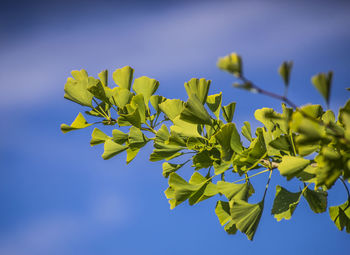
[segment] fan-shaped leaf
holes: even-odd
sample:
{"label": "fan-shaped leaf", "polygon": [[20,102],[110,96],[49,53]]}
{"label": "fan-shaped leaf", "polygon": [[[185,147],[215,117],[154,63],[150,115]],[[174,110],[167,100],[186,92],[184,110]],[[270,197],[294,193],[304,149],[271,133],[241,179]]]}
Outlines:
{"label": "fan-shaped leaf", "polygon": [[192,94],[195,94],[201,103],[202,104],[203,104],[207,101],[207,97],[211,81],[203,78],[202,79],[192,78],[192,79],[184,84],[186,91],[189,97],[191,97]]}
{"label": "fan-shaped leaf", "polygon": [[219,58],[218,62],[217,63],[218,68],[219,68],[230,73],[231,73],[236,76],[239,77],[241,76],[243,72],[242,67],[242,62],[241,58],[238,54],[234,53],[231,53],[230,55],[223,57]]}
{"label": "fan-shaped leaf", "polygon": [[189,94],[189,99],[185,105],[184,109],[183,110],[180,115],[180,119],[193,124],[204,124],[211,125],[212,121],[210,116],[206,110],[203,105],[195,94]]}
{"label": "fan-shaped leaf", "polygon": [[68,99],[81,105],[86,106],[93,107],[92,105],[92,101],[93,95],[86,89],[91,85],[93,84],[97,81],[94,79],[89,79],[87,72],[83,69],[79,71],[72,71],[71,73],[73,77],[73,78],[70,77],[68,78],[64,88],[65,93],[64,98]]}
{"label": "fan-shaped leaf", "polygon": [[332,220],[340,231],[341,231],[345,228],[347,233],[350,233],[350,201],[348,200],[343,204],[338,206],[334,206],[329,208],[329,213]]}
{"label": "fan-shaped leaf", "polygon": [[312,83],[323,97],[328,105],[329,105],[330,89],[331,89],[333,73],[331,71],[326,74],[327,73],[320,73],[312,77],[311,81]]}
{"label": "fan-shaped leaf", "polygon": [[250,204],[242,200],[234,199],[230,201],[230,211],[232,219],[236,226],[242,233],[246,234],[249,240],[253,240],[256,231],[262,214],[264,205],[262,201],[256,204]]}
{"label": "fan-shaped leaf", "polygon": [[102,158],[106,160],[111,158],[120,153],[126,150],[127,148],[127,146],[121,145],[117,143],[110,139],[108,139],[104,144],[104,152],[102,156]]}
{"label": "fan-shaped leaf", "polygon": [[107,136],[107,135],[97,128],[95,128],[92,133],[92,140],[91,138],[90,145],[92,146],[103,143],[108,139],[111,139],[111,137]]}
{"label": "fan-shaped leaf", "polygon": [[278,168],[280,172],[281,175],[286,176],[288,180],[294,177],[295,176],[310,164],[310,160],[309,160],[303,158],[291,156],[284,156],[283,158],[282,156],[282,161],[279,165]]}
{"label": "fan-shaped leaf", "polygon": [[157,90],[159,86],[159,82],[157,80],[149,78],[145,76],[143,76],[134,80],[133,89],[135,91],[137,95],[142,94],[143,96],[146,107],[148,108],[148,104],[151,97],[156,91]]}
{"label": "fan-shaped leaf", "polygon": [[218,119],[219,119],[221,106],[222,102],[222,92],[218,93],[220,94],[211,95],[207,97],[206,103],[209,108],[214,114],[217,118]]}
{"label": "fan-shaped leaf", "polygon": [[63,124],[61,124],[61,131],[64,133],[66,133],[70,131],[80,129],[85,128],[92,125],[93,124],[88,124],[84,117],[81,113],[79,113],[74,121],[73,121],[71,125]]}
{"label": "fan-shaped leaf", "polygon": [[276,193],[271,214],[273,214],[275,218],[279,221],[283,219],[287,219],[286,220],[290,219],[300,200],[301,195],[301,191],[296,193],[290,192],[282,187],[278,185],[276,187]]}
{"label": "fan-shaped leaf", "polygon": [[129,66],[125,66],[125,67],[118,69],[116,69],[113,73],[113,79],[114,81],[119,87],[124,88],[128,90],[130,90],[133,77],[134,69],[133,69]]}
{"label": "fan-shaped leaf", "polygon": [[327,207],[327,192],[320,190],[316,190],[316,191],[308,189],[307,187],[303,193],[303,195],[306,199],[311,209],[316,213],[321,213],[326,211]]}
{"label": "fan-shaped leaf", "polygon": [[235,110],[236,103],[235,102],[231,102],[231,103],[227,105],[222,107],[223,115],[223,116],[227,123],[232,122]]}

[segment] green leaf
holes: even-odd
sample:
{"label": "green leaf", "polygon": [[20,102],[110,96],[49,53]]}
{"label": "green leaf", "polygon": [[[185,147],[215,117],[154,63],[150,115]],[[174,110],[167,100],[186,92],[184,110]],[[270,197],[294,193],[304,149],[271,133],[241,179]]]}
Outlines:
{"label": "green leaf", "polygon": [[281,186],[277,185],[276,188],[276,193],[271,214],[273,214],[275,218],[279,221],[283,219],[289,220],[290,219],[300,200],[300,199],[302,192],[298,192],[294,193],[289,191]]}
{"label": "green leaf", "polygon": [[215,137],[222,149],[222,159],[226,161],[228,161],[232,158],[233,152],[240,153],[241,153],[243,149],[241,143],[239,134],[234,123],[228,123],[221,127],[220,132],[219,130],[215,136]]}
{"label": "green leaf", "polygon": [[138,109],[134,108],[133,111],[127,114],[120,114],[120,116],[117,120],[117,123],[121,126],[129,126],[130,124],[138,128],[141,128],[141,119],[140,114]]}
{"label": "green leaf", "polygon": [[195,94],[201,103],[202,104],[203,104],[207,101],[207,97],[211,81],[203,78],[202,79],[192,78],[192,79],[184,84],[186,91],[189,97],[191,97],[192,94]]}
{"label": "green leaf", "polygon": [[91,138],[90,145],[92,146],[100,144],[105,142],[106,140],[112,138],[108,136],[107,135],[97,128],[95,128],[92,133],[92,140]]}
{"label": "green leaf", "polygon": [[68,78],[64,88],[65,93],[64,98],[68,99],[81,105],[86,106],[93,107],[92,104],[92,100],[93,96],[87,89],[92,83],[90,82],[95,82],[95,80],[89,80],[89,78],[87,72],[83,69],[79,71],[72,71],[71,73],[73,77],[73,78],[70,77]]}
{"label": "green leaf", "polygon": [[165,178],[168,178],[170,174],[171,173],[175,172],[187,163],[179,164],[175,164],[167,162],[164,162],[162,166],[163,172],[164,173],[162,173]]}
{"label": "green leaf", "polygon": [[136,93],[136,95],[142,94],[143,96],[146,107],[148,108],[148,104],[152,95],[155,93],[159,86],[159,82],[157,80],[149,78],[145,76],[143,76],[134,80],[133,89]]}
{"label": "green leaf", "polygon": [[104,70],[98,74],[98,76],[100,79],[102,85],[106,87],[108,86],[108,70]]}
{"label": "green leaf", "polygon": [[134,96],[131,101],[131,103],[130,103],[133,108],[138,110],[140,117],[141,124],[146,122],[146,106],[144,102],[144,98],[142,94],[140,94],[135,96]]}
{"label": "green leaf", "polygon": [[236,103],[235,102],[231,102],[231,103],[227,105],[222,107],[223,112],[223,116],[227,123],[232,122],[233,117],[234,115]]}
{"label": "green leaf", "polygon": [[109,101],[110,101],[110,103],[115,105],[119,108],[123,108],[128,104],[129,104],[132,97],[133,97],[133,93],[131,93],[128,89],[121,87],[117,87],[113,89],[113,93]]}
{"label": "green leaf", "polygon": [[340,231],[341,231],[345,228],[347,233],[350,233],[350,202],[348,199],[344,204],[336,206],[334,206],[329,208],[329,213],[332,220]]}
{"label": "green leaf", "polygon": [[255,192],[253,187],[250,182],[248,182],[241,184],[236,184],[228,182],[222,181],[217,181],[217,186],[219,193],[225,195],[228,200],[235,199],[237,199],[247,201],[250,196]]}
{"label": "green leaf", "polygon": [[244,125],[241,130],[242,135],[247,138],[250,142],[252,141],[251,128],[250,124],[247,120],[246,122],[245,120]]}
{"label": "green leaf", "polygon": [[172,133],[174,132],[180,135],[187,137],[201,137],[200,133],[199,132],[199,128],[197,124],[192,124],[186,121],[180,119],[180,116],[179,116],[174,119],[173,120],[174,125],[170,127]]}
{"label": "green leaf", "polygon": [[169,160],[182,154],[178,152],[185,148],[179,146],[166,144],[162,143],[155,143],[154,146],[155,148],[151,154],[149,160],[153,162],[165,159],[165,160]]}
{"label": "green leaf", "polygon": [[279,117],[275,111],[273,110],[275,109],[267,108],[263,108],[255,111],[254,115],[256,119],[262,123],[269,131],[272,131],[274,129],[275,123],[275,119],[279,118]]}
{"label": "green leaf", "polygon": [[204,168],[208,168],[212,166],[213,164],[213,160],[211,157],[210,151],[208,150],[203,150],[194,155],[192,159],[193,161],[193,165],[195,168],[195,170],[198,170]]}
{"label": "green leaf", "polygon": [[179,204],[189,199],[189,204],[192,205],[204,200],[218,193],[216,186],[212,183],[208,183],[207,179],[197,172],[195,172],[192,176],[189,182],[187,182],[181,177],[175,173],[171,173],[169,176],[169,181],[168,181],[170,188],[170,192],[166,190],[166,196],[170,199],[169,203],[170,203],[172,209]]}
{"label": "green leaf", "polygon": [[166,98],[158,95],[152,95],[150,99],[151,104],[156,111],[158,115],[160,112],[160,110],[159,105],[166,100]]}
{"label": "green leaf", "polygon": [[87,90],[97,98],[106,103],[109,103],[109,98],[106,93],[106,90],[111,90],[107,87],[103,86],[101,82],[98,80],[91,77],[89,77],[89,82],[90,84]]}
{"label": "green leaf", "polygon": [[160,110],[171,120],[173,121],[176,117],[180,115],[184,108],[184,102],[178,99],[167,99],[167,100],[163,102],[160,104],[159,105]]}
{"label": "green leaf", "polygon": [[327,73],[320,73],[312,77],[311,81],[312,83],[323,97],[325,99],[327,106],[329,105],[330,89],[331,89],[333,73],[332,71],[331,71],[326,74]]}
{"label": "green leaf", "polygon": [[242,62],[241,58],[238,54],[234,53],[231,53],[230,55],[223,57],[219,58],[218,62],[217,63],[218,68],[233,74],[234,75],[240,78],[243,73],[242,66]]}
{"label": "green leaf", "polygon": [[293,66],[293,62],[291,61],[285,61],[287,62],[283,62],[279,68],[279,70],[278,71],[284,82],[285,86],[287,86],[288,87],[290,79],[290,76],[291,70]]}
{"label": "green leaf", "polygon": [[215,212],[218,218],[221,225],[223,226],[225,225],[224,230],[229,234],[235,234],[237,230],[237,229],[231,218],[230,211],[229,203],[227,202],[222,201],[218,201],[215,208]]}
{"label": "green leaf", "polygon": [[157,131],[155,139],[155,143],[163,143],[169,139],[170,135],[170,134],[166,125],[163,124],[159,130]]}
{"label": "green leaf", "polygon": [[227,161],[222,160],[218,163],[214,161],[213,165],[214,167],[214,171],[215,175],[218,175],[223,173],[229,169],[232,165],[232,162],[231,161],[227,162]]}
{"label": "green leaf", "polygon": [[220,94],[211,95],[207,97],[206,103],[209,108],[214,114],[217,118],[218,119],[219,119],[221,106],[222,102],[222,92],[218,93]]}
{"label": "green leaf", "polygon": [[230,206],[230,211],[232,219],[236,226],[242,233],[246,234],[249,240],[253,240],[256,231],[262,214],[264,205],[263,201],[256,204],[252,204],[245,202],[247,201],[233,199],[229,202]]}
{"label": "green leaf", "polygon": [[326,211],[327,207],[327,195],[328,195],[326,191],[318,190],[315,191],[308,188],[307,187],[303,193],[303,195],[306,199],[312,211],[316,213],[321,213]]}
{"label": "green leaf", "polygon": [[335,116],[332,110],[327,110],[322,116],[322,121],[326,124],[335,123],[336,119],[335,120]]}
{"label": "green leaf", "polygon": [[61,124],[61,131],[64,133],[66,133],[70,131],[80,129],[85,128],[92,125],[93,124],[88,124],[84,117],[81,113],[79,113],[75,120],[74,120],[70,126],[66,124]]}
{"label": "green leaf", "polygon": [[289,152],[291,148],[291,145],[288,136],[282,135],[273,140],[269,143],[270,146],[278,150],[280,150],[284,151]]}
{"label": "green leaf", "polygon": [[126,88],[124,89],[130,90],[133,77],[134,69],[133,70],[130,66],[126,66],[120,69],[116,69],[113,73],[113,79],[116,84],[121,88]]}
{"label": "green leaf", "polygon": [[281,175],[286,176],[288,180],[289,180],[295,176],[310,164],[310,160],[308,160],[303,158],[291,156],[283,156],[282,158],[282,162],[279,164],[278,169],[279,170]]}
{"label": "green leaf", "polygon": [[324,127],[312,120],[304,118],[300,123],[299,121],[299,125],[297,128],[297,132],[301,134],[296,139],[296,143],[299,145],[314,145],[325,137],[326,135]]}
{"label": "green leaf", "polygon": [[195,94],[189,94],[189,99],[185,105],[184,109],[183,110],[180,115],[180,119],[193,124],[206,124],[211,125],[212,121],[210,116],[206,110],[203,105]]}
{"label": "green leaf", "polygon": [[112,136],[113,136],[112,140],[117,143],[120,144],[124,144],[128,139],[128,134],[125,133],[120,130],[116,129],[115,128],[112,132]]}
{"label": "green leaf", "polygon": [[140,148],[135,147],[133,148],[129,148],[126,150],[127,154],[126,163],[129,164],[137,155],[140,150]]}
{"label": "green leaf", "polygon": [[120,153],[126,150],[127,148],[127,146],[124,146],[114,142],[113,140],[109,139],[104,143],[104,153],[102,154],[102,158],[106,160],[111,158]]}
{"label": "green leaf", "polygon": [[142,132],[139,128],[133,127],[131,127],[129,133],[128,141],[130,148],[134,148],[132,149],[138,148],[142,148],[149,140]]}
{"label": "green leaf", "polygon": [[270,131],[265,129],[265,128],[260,129],[262,130],[265,146],[267,151],[267,155],[270,156],[280,155],[280,151],[269,145],[272,141],[273,139],[273,132]]}
{"label": "green leaf", "polygon": [[91,111],[85,111],[85,113],[92,116],[105,118],[106,117],[102,114],[100,113],[107,112],[108,112],[111,106],[110,105],[105,103],[106,102],[102,102],[99,104],[94,108],[93,107]]}
{"label": "green leaf", "polygon": [[330,147],[323,146],[319,154],[315,158],[316,164],[317,162],[316,177],[317,178],[316,185],[318,187],[325,185],[329,190],[338,178],[342,173],[342,170],[346,169],[341,158],[341,155],[334,149]]}

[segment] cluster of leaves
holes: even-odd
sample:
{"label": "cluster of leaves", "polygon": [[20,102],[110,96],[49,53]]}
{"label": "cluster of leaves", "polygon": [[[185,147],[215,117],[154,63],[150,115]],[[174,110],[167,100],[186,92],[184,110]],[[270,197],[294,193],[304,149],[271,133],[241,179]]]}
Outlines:
{"label": "cluster of leaves", "polygon": [[[80,112],[71,125],[61,124],[61,130],[65,133],[72,130],[85,128],[95,124],[102,124],[114,128],[109,136],[96,127],[92,132],[91,145],[104,144],[103,159],[110,159],[126,150],[126,162],[130,163],[147,143],[153,141],[154,149],[150,156],[149,161],[163,161],[163,176],[168,179],[169,187],[164,191],[172,209],[183,202],[188,201],[191,206],[216,195],[217,199],[215,211],[220,223],[229,234],[235,234],[238,229],[252,241],[264,208],[265,195],[269,185],[272,171],[277,171],[288,180],[295,178],[301,182],[303,189],[294,193],[280,186],[276,186],[276,194],[271,212],[277,220],[290,219],[300,200],[304,197],[315,214],[327,211],[327,193],[338,179],[343,183],[347,191],[346,181],[350,179],[350,100],[339,111],[338,117],[330,110],[324,111],[320,105],[309,105],[297,107],[284,96],[275,95],[260,88],[244,77],[241,57],[234,53],[219,59],[218,67],[234,75],[240,82],[235,86],[275,97],[284,101],[281,114],[270,108],[259,109],[255,113],[255,118],[263,124],[252,133],[250,123],[245,121],[240,133],[233,121],[236,103],[222,105],[222,93],[208,95],[211,81],[204,79],[192,79],[184,84],[188,97],[186,102],[179,99],[170,99],[155,94],[159,85],[157,80],[142,76],[133,81],[133,70],[129,65],[113,72],[114,88],[108,87],[108,74],[106,70],[98,74],[99,79],[88,76],[86,70],[72,71],[73,78],[68,78],[65,88],[65,98],[90,109],[84,112],[100,120],[89,124]],[[338,228],[350,232],[350,197],[348,193],[348,200],[342,205],[329,207],[330,217]],[[259,203],[249,203],[249,199],[255,192],[250,178],[264,173],[269,173],[265,190]],[[332,77],[332,73],[325,74],[321,73],[312,78],[312,82],[324,97],[328,105]],[[286,62],[281,65],[279,71],[287,90],[293,62]],[[178,171],[191,161],[193,174],[188,181],[181,177]],[[238,178],[234,181],[228,181],[227,175]],[[249,146],[243,146],[243,137]],[[202,170],[207,173],[201,175]]]}

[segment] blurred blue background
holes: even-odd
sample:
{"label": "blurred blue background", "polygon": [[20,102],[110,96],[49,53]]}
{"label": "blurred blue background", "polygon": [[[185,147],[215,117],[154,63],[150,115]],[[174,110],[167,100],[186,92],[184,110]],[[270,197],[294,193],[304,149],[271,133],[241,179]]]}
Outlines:
{"label": "blurred blue background", "polygon": [[[233,77],[215,68],[217,58],[234,51],[243,56],[245,74],[261,86],[277,93],[283,93],[283,84],[277,73],[278,66],[285,60],[294,60],[289,97],[300,106],[309,102],[324,104],[322,99],[310,83],[310,77],[318,72],[334,70],[334,80],[331,98],[331,108],[336,109],[345,103],[349,95],[345,88],[350,86],[350,14],[350,4],[345,1],[114,1],[62,1],[0,1],[0,111],[1,117],[0,170],[0,255],[71,254],[207,254],[216,253],[255,254],[259,253],[280,254],[337,254],[348,249],[349,235],[336,229],[327,212],[317,215],[310,211],[305,201],[301,202],[290,221],[277,222],[270,213],[276,182],[287,183],[274,172],[264,213],[254,241],[250,243],[244,235],[238,233],[234,236],[227,235],[219,223],[214,212],[215,200],[208,200],[191,208],[186,202],[171,211],[163,192],[167,187],[167,180],[162,177],[161,163],[152,163],[147,160],[153,146],[148,145],[131,164],[126,166],[124,153],[108,161],[101,160],[102,146],[89,147],[91,129],[73,132],[63,135],[59,129],[61,123],[71,123],[78,112],[86,110],[63,98],[63,87],[72,70],[84,68],[93,76],[106,68],[111,72],[127,64],[135,68],[135,77],[145,75],[160,80],[158,93],[167,97],[186,99],[183,83],[193,77],[212,79],[211,94],[224,91],[224,103],[237,102],[234,120],[240,127],[247,119],[256,127],[260,125],[251,118],[255,110],[264,107],[280,108],[280,101],[232,88]],[[338,185],[329,194],[329,205],[341,204],[346,199],[343,187]],[[257,202],[263,191],[267,176],[256,177]],[[291,181],[289,188],[296,191],[299,186]],[[181,173],[190,172],[192,168],[186,167]]]}

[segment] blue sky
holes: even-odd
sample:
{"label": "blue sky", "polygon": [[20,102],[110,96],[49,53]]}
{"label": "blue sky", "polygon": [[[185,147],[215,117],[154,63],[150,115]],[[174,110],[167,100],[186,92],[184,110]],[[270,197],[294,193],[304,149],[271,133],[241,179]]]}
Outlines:
{"label": "blue sky", "polygon": [[[72,70],[84,68],[93,76],[104,69],[112,70],[127,65],[134,67],[136,77],[144,75],[160,80],[158,93],[168,97],[186,99],[183,83],[193,77],[212,79],[211,93],[224,92],[224,102],[237,101],[235,120],[240,127],[245,120],[252,121],[254,128],[260,124],[251,119],[255,110],[264,107],[280,108],[280,103],[272,99],[232,88],[232,77],[216,68],[217,58],[234,51],[242,55],[246,75],[262,87],[278,93],[283,91],[283,84],[276,70],[283,60],[294,60],[289,97],[299,105],[324,102],[310,83],[310,77],[320,71],[334,70],[334,82],[331,97],[331,108],[335,109],[346,102],[349,94],[343,89],[350,86],[350,35],[348,31],[350,25],[349,4],[341,1],[310,1],[306,3],[295,1],[135,1],[125,2],[103,1],[98,2],[42,1],[3,1],[0,13],[0,113],[3,118],[0,130],[3,135],[0,144],[0,200],[2,207],[0,214],[0,254],[12,255],[23,254],[164,254],[228,252],[255,254],[259,252],[293,254],[300,253],[337,254],[345,250],[345,242],[349,241],[349,235],[338,231],[329,218],[328,213],[314,215],[303,201],[290,221],[277,222],[270,214],[271,202],[267,203],[264,214],[254,241],[250,243],[243,234],[228,236],[220,226],[214,212],[215,201],[206,201],[194,207],[184,204],[171,211],[163,193],[168,181],[161,176],[161,164],[146,161],[153,146],[148,146],[131,165],[125,166],[125,154],[106,161],[101,160],[102,148],[89,147],[91,129],[63,135],[58,128],[61,123],[70,123],[83,108],[63,99],[63,87]],[[330,206],[342,203],[345,199],[342,187],[336,187],[329,195]],[[267,196],[272,200],[275,186],[277,182],[287,183],[275,173]],[[267,176],[255,179],[264,183]],[[294,182],[288,187],[299,188]]]}

